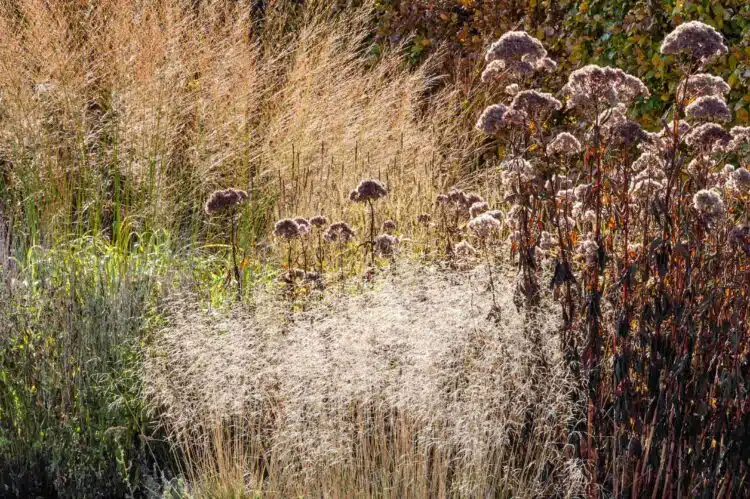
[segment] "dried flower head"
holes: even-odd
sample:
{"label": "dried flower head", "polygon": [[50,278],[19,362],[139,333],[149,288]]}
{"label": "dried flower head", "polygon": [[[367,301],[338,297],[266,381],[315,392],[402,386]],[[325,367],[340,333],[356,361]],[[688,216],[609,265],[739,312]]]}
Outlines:
{"label": "dried flower head", "polygon": [[686,115],[690,118],[701,121],[712,121],[727,122],[732,120],[732,114],[723,98],[715,95],[701,96],[685,108]]}
{"label": "dried flower head", "polygon": [[750,172],[744,167],[739,168],[734,170],[729,175],[726,187],[736,192],[745,194],[750,193]]}
{"label": "dried flower head", "polygon": [[731,138],[730,134],[718,124],[709,122],[702,124],[691,129],[689,133],[685,135],[685,141],[688,146],[699,151],[706,152],[710,152],[716,150],[723,150],[729,145]]}
{"label": "dried flower head", "polygon": [[602,134],[608,142],[610,147],[619,148],[626,148],[639,143],[648,139],[646,132],[641,127],[638,123],[628,119],[620,120],[602,127]]}
{"label": "dried flower head", "polygon": [[502,222],[504,216],[503,215],[502,211],[498,210],[490,210],[485,213],[489,215],[496,219],[500,222]]}
{"label": "dried flower head", "polygon": [[300,229],[299,225],[295,220],[291,219],[283,219],[276,222],[274,229],[274,235],[288,240],[295,238],[300,236]]}
{"label": "dried flower head", "polygon": [[728,235],[728,242],[732,247],[742,249],[746,256],[750,256],[750,225],[746,224],[733,226]]}
{"label": "dried flower head", "polygon": [[542,231],[540,235],[539,243],[538,244],[540,249],[547,251],[555,247],[556,243],[555,243],[554,239],[550,233],[546,231]]}
{"label": "dried flower head", "polygon": [[324,236],[325,239],[330,242],[338,242],[345,243],[354,238],[356,234],[355,232],[347,223],[340,221],[330,225]]}
{"label": "dried flower head", "polygon": [[730,86],[719,76],[715,76],[708,73],[699,73],[693,75],[688,78],[687,82],[681,82],[676,89],[677,96],[684,101],[687,101],[698,97],[711,95],[720,96],[724,95],[730,92]]}
{"label": "dried flower head", "polygon": [[731,140],[729,144],[727,149],[731,151],[738,151],[746,145],[750,144],[750,127],[739,126],[735,126],[730,130]]}
{"label": "dried flower head", "polygon": [[568,177],[564,175],[554,174],[551,179],[547,180],[545,184],[545,189],[552,192],[556,193],[561,190],[568,189],[572,187],[572,181]]}
{"label": "dried flower head", "polygon": [[463,257],[471,257],[477,254],[477,250],[469,243],[465,240],[462,240],[456,245],[454,250],[457,255]]}
{"label": "dried flower head", "polygon": [[307,234],[310,232],[311,228],[310,222],[307,219],[300,217],[294,219],[294,221],[298,224],[299,230],[299,235],[302,236]]}
{"label": "dried flower head", "polygon": [[320,228],[328,224],[328,221],[326,217],[322,215],[318,215],[318,216],[313,217],[310,219],[310,223],[313,227]]}
{"label": "dried flower head", "polygon": [[542,121],[554,111],[562,108],[562,103],[549,93],[541,92],[534,90],[524,90],[516,94],[511,104],[510,109],[514,111],[520,111],[538,122]]}
{"label": "dried flower head", "polygon": [[487,213],[483,213],[476,217],[471,219],[468,224],[468,228],[479,238],[484,239],[500,231],[501,224],[497,219]]}
{"label": "dried flower head", "polygon": [[693,206],[699,213],[707,218],[712,219],[722,215],[724,212],[724,204],[719,192],[711,189],[704,189],[697,192],[693,197]]}
{"label": "dried flower head", "polygon": [[553,72],[557,67],[557,63],[549,57],[543,57],[537,61],[535,66],[537,70],[543,70],[547,72]]}
{"label": "dried flower head", "polygon": [[598,261],[599,246],[590,233],[586,238],[582,239],[578,247],[578,252],[583,257],[585,264],[589,267],[595,267]]}
{"label": "dried flower head", "polygon": [[552,155],[556,154],[563,155],[573,155],[579,153],[581,150],[581,143],[573,135],[567,132],[561,132],[549,143],[546,150],[547,154]]}
{"label": "dried flower head", "polygon": [[[688,122],[683,120],[679,120],[677,124],[677,131],[679,136],[683,136],[689,132],[691,128],[690,124]],[[664,137],[669,137],[673,136],[675,123],[674,120],[669,123],[659,132],[659,136]]]}
{"label": "dried flower head", "polygon": [[387,234],[382,234],[374,238],[373,242],[375,251],[379,256],[388,257],[393,255],[398,242],[398,239],[394,236]]}
{"label": "dried flower head", "polygon": [[728,49],[724,43],[722,35],[712,27],[699,21],[692,21],[681,24],[665,37],[660,49],[662,54],[671,55],[683,55],[690,58],[704,62],[715,56],[727,53]]}
{"label": "dried flower head", "polygon": [[536,61],[545,57],[547,52],[540,41],[523,31],[509,31],[502,35],[498,40],[491,44],[485,55],[485,59],[488,63],[496,60],[505,62],[512,61],[519,61],[524,60],[530,62]]}
{"label": "dried flower head", "polygon": [[569,96],[568,108],[580,107],[584,109],[593,109],[598,102],[606,101],[613,106],[619,103],[628,103],[640,96],[647,97],[651,94],[645,85],[637,78],[617,68],[588,65],[571,73],[567,82],[562,91]]}
{"label": "dried flower head", "polygon": [[470,217],[474,218],[483,213],[489,210],[489,204],[485,201],[477,201],[471,205],[469,209]]}
{"label": "dried flower head", "polygon": [[423,225],[428,225],[431,220],[431,215],[428,213],[423,213],[418,215],[417,214],[416,220],[418,224]]}
{"label": "dried flower head", "polygon": [[397,226],[396,225],[395,221],[389,219],[383,222],[383,226],[382,227],[385,232],[389,233],[395,230]]}
{"label": "dried flower head", "polygon": [[476,129],[485,133],[485,134],[492,135],[498,134],[507,123],[503,120],[508,109],[504,104],[495,104],[486,108],[476,123]]}
{"label": "dried flower head", "polygon": [[644,179],[634,180],[634,181],[630,190],[630,194],[634,201],[641,202],[647,202],[654,197],[654,194],[660,192],[664,189],[664,185],[655,179],[649,178],[642,178]]}
{"label": "dried flower head", "polygon": [[449,201],[449,196],[444,194],[441,194],[436,197],[436,203],[440,205],[444,205],[448,203]]}
{"label": "dried flower head", "polygon": [[350,200],[360,202],[374,201],[386,196],[387,192],[386,188],[378,181],[373,179],[368,179],[360,182],[356,190],[356,199],[352,199],[350,194]]}
{"label": "dried flower head", "polygon": [[355,189],[351,191],[350,190],[349,197],[348,195],[350,201],[354,202],[358,201],[358,197],[359,197],[358,193],[356,189]]}
{"label": "dried flower head", "polygon": [[231,188],[224,190],[214,191],[204,205],[204,209],[207,214],[214,214],[236,205],[248,199],[246,191]]}
{"label": "dried flower head", "polygon": [[469,193],[464,195],[463,203],[467,208],[471,207],[473,204],[478,203],[484,202],[484,200],[479,194],[475,193]]}
{"label": "dried flower head", "polygon": [[514,83],[513,84],[507,85],[505,88],[505,93],[511,96],[513,96],[517,94],[520,90],[520,88],[518,84]]}

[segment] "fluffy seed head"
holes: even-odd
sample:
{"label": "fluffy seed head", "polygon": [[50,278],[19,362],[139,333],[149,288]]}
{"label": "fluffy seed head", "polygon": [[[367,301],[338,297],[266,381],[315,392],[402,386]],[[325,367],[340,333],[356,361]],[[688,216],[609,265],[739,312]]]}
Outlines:
{"label": "fluffy seed head", "polygon": [[750,144],[750,127],[739,126],[735,126],[730,130],[731,140],[728,146],[728,150],[733,151],[738,151],[746,145]]}
{"label": "fluffy seed head", "polygon": [[340,221],[330,225],[324,236],[325,239],[330,242],[340,242],[345,243],[352,239],[356,234],[354,230],[346,223],[342,221]]}
{"label": "fluffy seed head", "polygon": [[571,72],[567,83],[563,88],[563,92],[569,96],[568,108],[579,107],[585,109],[592,109],[597,102],[606,101],[613,106],[619,103],[628,103],[640,96],[647,97],[651,94],[645,85],[637,78],[617,68],[596,66],[592,64]]}
{"label": "fluffy seed head", "polygon": [[505,88],[505,93],[511,96],[515,96],[520,90],[520,88],[518,84],[514,83],[513,84],[507,85]]}
{"label": "fluffy seed head", "polygon": [[682,81],[678,86],[676,92],[678,97],[684,101],[703,96],[711,95],[720,96],[724,95],[730,92],[730,86],[719,76],[715,76],[708,73],[699,73],[689,77],[686,83]]}
{"label": "fluffy seed head", "polygon": [[487,213],[483,213],[478,216],[470,220],[467,227],[478,237],[482,239],[486,238],[495,233],[499,232],[502,224],[495,218]]}
{"label": "fluffy seed head", "polygon": [[320,228],[328,224],[328,221],[326,217],[322,215],[317,215],[319,216],[312,217],[310,220],[311,225],[315,227]]}
{"label": "fluffy seed head", "polygon": [[688,146],[694,149],[704,152],[710,152],[716,150],[723,150],[729,145],[731,138],[730,134],[720,126],[717,123],[705,123],[693,128],[685,137],[685,141]]}
{"label": "fluffy seed head", "polygon": [[741,167],[729,173],[729,178],[727,183],[727,187],[737,192],[746,194],[750,192],[750,173],[745,167]]}
{"label": "fluffy seed head", "polygon": [[375,238],[373,242],[375,251],[379,256],[387,257],[392,256],[398,243],[398,239],[394,236],[387,234],[381,234]]}
{"label": "fluffy seed head", "polygon": [[559,154],[562,155],[573,155],[579,153],[581,150],[581,145],[577,138],[567,132],[561,132],[549,143],[546,150],[549,155]]}
{"label": "fluffy seed head", "polygon": [[378,181],[373,179],[368,179],[360,182],[357,188],[354,192],[356,192],[356,199],[353,199],[350,193],[350,200],[358,202],[374,201],[386,196],[387,192],[386,188]]}
{"label": "fluffy seed head", "polygon": [[483,213],[489,210],[489,206],[487,202],[483,201],[477,201],[470,206],[469,211],[471,218],[474,218]]}
{"label": "fluffy seed head", "polygon": [[463,240],[456,245],[454,250],[457,255],[463,257],[469,257],[473,256],[477,254],[477,250],[469,243],[465,240]]}
{"label": "fluffy seed head", "polygon": [[589,236],[581,241],[578,247],[578,252],[583,258],[585,262],[588,267],[592,267],[596,266],[598,260],[598,256],[599,246],[590,234]]}
{"label": "fluffy seed head", "polygon": [[431,215],[428,213],[423,213],[418,215],[417,214],[416,220],[418,224],[424,225],[428,225],[431,220]]}
{"label": "fluffy seed head", "polygon": [[549,93],[541,92],[534,90],[524,90],[516,94],[509,109],[522,112],[531,117],[537,121],[541,121],[554,111],[562,108],[562,103]]}
{"label": "fluffy seed head", "polygon": [[724,213],[724,203],[719,193],[714,190],[704,189],[697,192],[693,197],[693,208],[701,214],[710,218],[718,217]]}
{"label": "fluffy seed head", "polygon": [[274,235],[288,240],[295,238],[300,236],[300,229],[299,225],[295,220],[291,219],[283,219],[276,222],[274,229]]}
{"label": "fluffy seed head", "polygon": [[549,57],[544,57],[536,62],[536,69],[545,71],[550,72],[554,71],[557,67],[557,63]]}
{"label": "fluffy seed head", "polygon": [[727,122],[732,120],[732,114],[723,98],[715,95],[701,96],[685,108],[686,115],[690,118],[700,121],[712,121]]}
{"label": "fluffy seed head", "polygon": [[502,128],[505,124],[504,119],[506,113],[508,109],[504,104],[495,104],[486,108],[481,115],[476,124],[475,128],[484,133],[490,135],[494,135],[500,132]]}
{"label": "fluffy seed head", "polygon": [[509,31],[504,34],[496,41],[491,45],[485,54],[485,60],[489,62],[497,60],[506,62],[509,61],[519,61],[523,59],[527,61],[536,61],[545,57],[547,53],[541,42],[524,31]]}
{"label": "fluffy seed head", "polygon": [[310,222],[306,219],[301,217],[299,217],[294,219],[294,220],[298,225],[299,229],[299,233],[301,236],[304,235],[308,234],[310,232],[311,228]]}
{"label": "fluffy seed head", "polygon": [[382,227],[384,231],[390,233],[390,232],[395,230],[396,228],[396,224],[392,219],[391,221],[390,219],[383,222],[383,226]]}
{"label": "fluffy seed head", "polygon": [[247,191],[230,188],[225,190],[214,191],[204,205],[204,209],[207,214],[214,214],[236,205],[248,199]]}
{"label": "fluffy seed head", "polygon": [[699,21],[692,21],[681,24],[665,37],[660,49],[662,54],[671,55],[682,55],[686,57],[704,62],[715,56],[727,53],[728,49],[724,43],[722,35],[712,27]]}

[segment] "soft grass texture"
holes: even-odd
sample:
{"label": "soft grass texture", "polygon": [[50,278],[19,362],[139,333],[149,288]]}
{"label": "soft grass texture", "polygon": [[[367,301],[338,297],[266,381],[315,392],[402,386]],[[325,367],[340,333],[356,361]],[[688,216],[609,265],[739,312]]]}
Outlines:
{"label": "soft grass texture", "polygon": [[135,230],[169,229],[182,237],[204,237],[208,228],[200,207],[211,191],[231,186],[250,190],[252,200],[241,222],[240,239],[248,244],[271,225],[271,217],[324,215],[339,219],[350,207],[345,195],[363,176],[378,177],[393,188],[385,215],[401,222],[430,205],[436,191],[454,179],[463,143],[453,136],[462,126],[455,121],[456,94],[449,90],[435,92],[435,78],[428,75],[429,65],[409,71],[398,51],[384,52],[367,42],[373,16],[372,7],[337,9],[328,2],[275,2],[268,6],[262,18],[252,2],[139,2],[111,0],[89,4],[26,0],[0,3],[0,67],[6,76],[0,82],[4,105],[0,125],[3,188],[15,203],[0,208],[25,221],[29,238],[51,240],[53,235],[105,230],[117,238],[122,220],[129,217]]}
{"label": "soft grass texture", "polygon": [[503,314],[497,322],[486,318],[492,304],[483,270],[449,271],[426,266],[398,265],[369,283],[361,293],[331,293],[296,313],[272,294],[257,294],[254,312],[241,307],[223,313],[201,309],[189,297],[175,300],[169,325],[160,332],[146,364],[146,391],[153,407],[157,408],[185,460],[192,493],[202,497],[262,495],[270,497],[405,497],[468,496],[524,497],[575,496],[585,484],[580,464],[566,456],[567,425],[573,422],[575,383],[567,377],[557,345],[558,314],[547,308],[531,329],[512,304],[512,284],[500,285],[498,302]]}

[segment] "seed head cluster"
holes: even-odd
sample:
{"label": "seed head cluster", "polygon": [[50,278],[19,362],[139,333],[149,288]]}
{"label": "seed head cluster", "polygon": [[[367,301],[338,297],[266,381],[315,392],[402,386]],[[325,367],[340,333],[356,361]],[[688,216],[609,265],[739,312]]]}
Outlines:
{"label": "seed head cluster", "polygon": [[727,53],[728,49],[724,42],[721,34],[712,27],[699,21],[691,21],[679,25],[670,33],[665,38],[661,46],[661,53],[667,55],[680,55],[692,59],[706,62],[713,57]]}
{"label": "seed head cluster", "polygon": [[205,212],[210,215],[220,212],[237,205],[248,199],[248,195],[246,191],[231,188],[224,190],[220,190],[213,192],[204,205]]}
{"label": "seed head cluster", "polygon": [[732,118],[732,114],[723,98],[715,95],[707,95],[698,98],[685,108],[686,115],[690,118],[699,121],[710,121],[729,122]]}

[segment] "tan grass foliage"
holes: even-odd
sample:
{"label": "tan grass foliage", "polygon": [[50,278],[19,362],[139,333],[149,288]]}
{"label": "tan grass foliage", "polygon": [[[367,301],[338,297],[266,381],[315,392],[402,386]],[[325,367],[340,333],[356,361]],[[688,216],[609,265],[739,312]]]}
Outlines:
{"label": "tan grass foliage", "polygon": [[[450,115],[455,109],[452,95],[442,91],[428,104],[418,98],[430,92],[434,82],[424,67],[410,72],[396,52],[378,54],[366,39],[372,16],[371,6],[336,11],[329,2],[269,2],[262,19],[250,1],[218,2],[109,0],[91,3],[23,1],[0,3],[0,67],[5,76],[0,81],[3,102],[0,129],[2,158],[12,166],[4,172],[14,185],[37,199],[44,223],[54,219],[58,223],[82,216],[111,216],[119,208],[122,216],[148,217],[153,226],[168,226],[181,216],[196,213],[209,192],[231,186],[248,189],[252,195],[272,198],[278,216],[311,215],[320,212],[339,218],[347,205],[342,194],[366,175],[378,178],[394,187],[387,216],[408,218],[433,198],[435,186],[440,187],[454,158],[438,152],[438,144],[451,142],[453,150],[459,146],[449,136],[460,127]],[[70,208],[85,190],[86,205]],[[115,178],[122,184],[122,195],[115,193]]]}
{"label": "tan grass foliage", "polygon": [[289,314],[275,297],[258,295],[254,314],[239,308],[230,313],[207,312],[178,299],[168,326],[158,335],[145,370],[151,402],[163,410],[164,422],[190,463],[195,486],[216,490],[216,485],[244,476],[238,486],[276,496],[459,496],[573,494],[582,484],[581,468],[566,456],[566,429],[574,410],[570,399],[575,387],[566,375],[554,332],[559,325],[559,314],[549,309],[533,328],[540,332],[540,344],[530,340],[528,324],[512,304],[512,278],[498,288],[499,321],[485,319],[492,303],[482,271],[446,272],[427,267],[404,266],[375,281],[370,289],[355,295],[331,294],[305,311]]}

